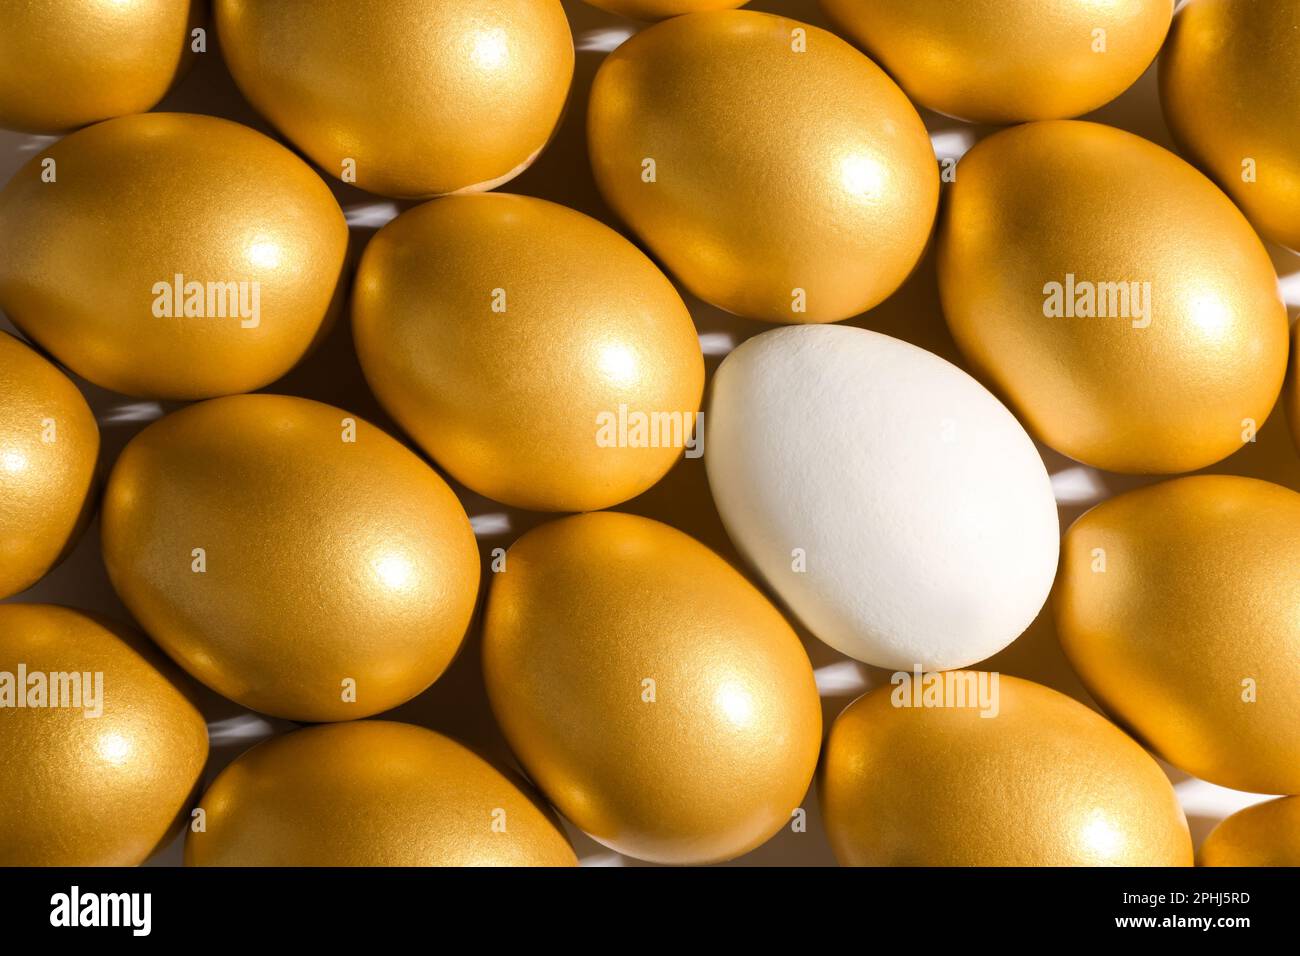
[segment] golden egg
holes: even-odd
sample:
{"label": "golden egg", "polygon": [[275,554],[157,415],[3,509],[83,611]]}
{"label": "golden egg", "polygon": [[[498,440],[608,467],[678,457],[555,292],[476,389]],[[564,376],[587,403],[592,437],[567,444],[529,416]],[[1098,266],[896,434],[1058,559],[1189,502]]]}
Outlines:
{"label": "golden egg", "polygon": [[1006,675],[968,670],[916,675],[905,673],[853,702],[837,718],[828,737],[820,782],[823,815],[833,849],[842,866],[1185,866],[1194,861],[1187,823],[1167,776],[1140,746],[1091,709],[1047,687]]}
{"label": "golden egg", "polygon": [[925,127],[905,95],[882,70],[834,34],[794,20],[750,11],[718,11],[673,18],[638,33],[605,58],[593,83],[588,120],[589,145],[596,181],[607,202],[656,256],[695,296],[732,313],[775,322],[832,322],[875,306],[898,288],[919,260],[931,232],[938,200],[938,167]]}
{"label": "golden egg", "polygon": [[194,39],[191,32],[206,15],[204,0],[29,0],[0,4],[0,127],[42,133],[53,133],[121,115],[147,111],[159,102],[189,65]]}
{"label": "golden egg", "polygon": [[1243,216],[1211,182],[1174,155],[1128,132],[1092,123],[1053,120],[1002,130],[974,147],[959,163],[945,209],[938,246],[939,289],[949,328],[973,371],[1003,396],[1032,435],[1058,451],[1088,465],[1119,472],[1174,473],[1210,465],[1252,440],[1277,400],[1287,361],[1287,318],[1269,256]]}
{"label": "golden egg", "polygon": [[462,643],[476,599],[480,562],[468,517],[446,483],[413,453],[379,429],[338,408],[298,398],[262,394],[229,397],[187,407],[152,424],[130,442],[117,461],[106,489],[102,522],[103,556],[112,583],[130,611],[162,648],[210,688],[252,709],[295,721],[332,721],[368,716],[392,708],[424,690],[445,670]]}
{"label": "golden egg", "polygon": [[1291,796],[1268,801],[1248,807],[1230,816],[1213,829],[1204,842],[1198,855],[1199,865],[1217,867],[1300,866],[1300,797]]}
{"label": "golden egg", "polygon": [[727,562],[685,534],[647,518],[606,512],[568,517],[537,527],[514,543],[492,585],[485,617],[483,663],[488,699],[509,743],[532,779],[569,820],[607,847],[644,860],[682,864],[726,861],[757,847],[788,823],[807,790],[817,761],[821,730],[820,706],[811,667],[803,647],[780,613]]}
{"label": "golden egg", "polygon": [[491,189],[517,176],[533,162],[552,136],[565,105],[574,65],[574,47],[566,15],[558,0],[316,0],[308,6],[275,0],[215,0],[215,18],[225,59],[238,86],[255,108],[326,172],[372,192],[414,199],[466,190]]}
{"label": "golden egg", "polygon": [[1204,475],[1182,478],[1131,491],[1094,507],[1074,523],[1064,538],[1054,608],[1062,648],[1090,693],[1107,711],[1166,761],[1206,781],[1256,793],[1300,793],[1300,599],[1300,493],[1266,482],[1242,477]]}
{"label": "golden egg", "polygon": [[227,120],[198,115],[157,113],[123,117],[82,130],[56,143],[28,163],[0,193],[0,306],[21,330],[75,372],[103,388],[147,398],[184,400],[248,391],[270,384],[294,366],[318,339],[341,277],[348,228],[337,202],[321,179],[293,153],[264,135]]}
{"label": "golden egg", "polygon": [[1160,63],[1160,96],[1167,123],[1183,151],[1229,193],[1264,237],[1292,249],[1300,250],[1300,70],[1294,39],[1300,31],[1300,6],[1291,0],[1192,0],[1180,9]]}
{"label": "golden egg", "polygon": [[569,843],[549,811],[511,779],[455,740],[421,727],[386,721],[364,721],[309,728],[267,740],[243,754],[218,776],[199,802],[205,824],[187,835],[185,864],[192,866],[570,866],[577,862]]}
{"label": "golden egg", "polygon": [[1293,358],[1290,369],[1289,381],[1287,387],[1287,414],[1297,449],[1300,450],[1300,321],[1293,328],[1292,353]]}
{"label": "golden egg", "polygon": [[0,599],[23,591],[45,575],[72,547],[89,519],[94,503],[93,493],[99,446],[97,422],[77,387],[52,364],[14,337],[0,332]]}
{"label": "golden egg", "polygon": [[135,866],[178,832],[191,806],[208,753],[207,730],[202,716],[171,678],[172,667],[138,635],[83,613],[50,605],[0,604],[0,792],[0,866]]}
{"label": "golden egg", "polygon": [[1102,106],[1131,86],[1153,61],[1169,29],[1175,0],[896,0],[820,0],[829,17],[850,38],[881,63],[918,104],[947,115],[982,123],[1004,124],[1078,116]]}
{"label": "golden egg", "polygon": [[641,20],[654,21],[690,13],[733,9],[743,5],[749,0],[587,0],[590,5],[609,12]]}
{"label": "golden egg", "polygon": [[443,468],[474,491],[513,506],[552,511],[594,511],[630,499],[658,481],[683,454],[693,453],[692,433],[703,390],[703,359],[691,315],[670,282],[634,245],[601,223],[559,205],[528,197],[493,194],[439,199],[405,212],[370,241],[358,272],[353,304],[355,343],[367,380],[385,408]]}

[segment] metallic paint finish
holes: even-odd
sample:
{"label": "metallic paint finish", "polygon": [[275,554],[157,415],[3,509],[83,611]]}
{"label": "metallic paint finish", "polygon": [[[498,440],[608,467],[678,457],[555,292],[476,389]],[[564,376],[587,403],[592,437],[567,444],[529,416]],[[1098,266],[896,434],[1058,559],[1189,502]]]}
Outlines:
{"label": "metallic paint finish", "polygon": [[597,510],[627,500],[655,484],[683,454],[682,447],[611,447],[597,442],[599,415],[617,415],[621,404],[636,412],[678,414],[688,440],[705,383],[703,359],[691,315],[668,279],[629,241],[595,220],[556,204],[528,197],[492,194],[439,199],[404,213],[370,240],[358,272],[353,305],[355,342],[368,382],[386,409],[454,478],[483,495],[513,506],[553,511]]}
{"label": "metallic paint finish", "polygon": [[[959,163],[940,227],[938,263],[941,300],[949,328],[973,372],[1003,396],[1034,437],[1080,462],[1118,472],[1175,473],[1210,465],[1240,448],[1271,413],[1286,371],[1288,320],[1270,257],[1244,217],[1210,181],[1176,156],[1130,133],[1093,123],[1052,121],[1002,130],[975,146]],[[1049,313],[1048,283],[1067,284],[1071,280],[1137,291],[1127,314],[1084,317]],[[1142,298],[1145,282],[1151,305],[1145,318],[1131,305]]]}
{"label": "metallic paint finish", "polygon": [[1240,477],[1203,475],[1179,479],[1128,492],[1098,505],[1077,520],[1064,537],[1061,570],[1053,603],[1061,646],[1090,693],[1114,717],[1165,760],[1198,777],[1220,785],[1258,793],[1300,793],[1300,494],[1268,482]]}
{"label": "metallic paint finish", "polygon": [[1187,823],[1170,783],[1155,761],[1124,733],[1084,705],[1047,687],[1000,674],[997,716],[985,717],[974,707],[899,707],[892,702],[896,687],[883,686],[855,700],[837,718],[828,737],[820,781],[823,814],[832,846],[842,866],[1187,866],[1194,861]]}
{"label": "metallic paint finish", "polygon": [[586,0],[590,5],[609,12],[628,17],[645,21],[655,21],[684,14],[697,12],[734,9],[744,5],[749,0]]}
{"label": "metallic paint finish", "polygon": [[605,512],[564,518],[535,528],[514,543],[492,585],[485,620],[483,666],[490,703],[516,756],[558,810],[598,841],[622,853],[659,863],[708,863],[730,859],[759,846],[786,824],[803,798],[816,765],[822,727],[819,702],[808,656],[790,626],[764,596],[717,555],[674,528],[633,515]]}
{"label": "metallic paint finish", "polygon": [[832,33],[793,20],[747,10],[689,14],[646,28],[613,51],[601,65],[592,88],[587,130],[596,182],[608,203],[657,257],[694,295],[729,312],[778,323],[832,322],[874,307],[898,288],[917,263],[930,235],[938,200],[938,166],[925,126],[900,89],[872,62]]}
{"label": "metallic paint finish", "polygon": [[1222,867],[1247,867],[1270,866],[1300,867],[1300,797],[1291,796],[1272,800],[1245,808],[1223,820],[1211,832],[1199,850],[1198,863],[1203,866]]}
{"label": "metallic paint finish", "polygon": [[[477,548],[466,513],[446,483],[418,457],[379,429],[340,409],[299,398],[260,394],[229,397],[187,407],[149,426],[126,446],[109,479],[103,510],[103,556],[112,583],[137,620],[173,658],[212,689],[252,709],[300,722],[348,720],[388,710],[421,692],[443,673],[462,643],[475,603],[480,568]],[[346,681],[355,682],[355,700],[345,700]]]}

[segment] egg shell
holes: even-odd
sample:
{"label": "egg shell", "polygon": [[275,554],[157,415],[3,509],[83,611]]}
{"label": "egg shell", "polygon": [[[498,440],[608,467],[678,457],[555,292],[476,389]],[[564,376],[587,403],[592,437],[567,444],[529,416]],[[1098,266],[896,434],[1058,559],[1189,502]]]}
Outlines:
{"label": "egg shell", "polygon": [[209,687],[251,709],[298,721],[348,720],[385,711],[419,694],[446,669],[462,643],[475,604],[479,577],[478,551],[466,513],[446,483],[413,453],[379,429],[340,409],[299,398],[261,394],[223,398],[187,407],[150,425],[130,442],[114,466],[105,495],[102,532],[104,561],[113,585],[131,612],[163,649]]}
{"label": "egg shell", "polygon": [[982,660],[1008,645],[1030,624],[1048,596],[1057,564],[1059,525],[1049,477],[1031,440],[1004,406],[968,374],[929,352],[888,336],[849,326],[774,329],[747,341],[726,358],[714,377],[707,421],[705,458],[713,497],[731,539],[795,615],[820,639],[855,659],[894,669],[950,669]]}
{"label": "egg shell", "polygon": [[[553,511],[593,511],[627,500],[655,484],[685,452],[699,410],[704,380],[703,356],[690,314],[669,280],[636,247],[606,225],[560,205],[529,197],[492,194],[442,198],[403,213],[371,239],[359,268],[353,302],[354,339],[367,380],[385,408],[441,466],[474,491],[512,506]],[[617,420],[664,415],[669,428],[619,435]]]}
{"label": "egg shell", "polygon": [[[915,705],[915,687],[901,684],[877,688],[850,704],[835,721],[827,741],[820,782],[823,815],[834,853],[843,866],[1190,866],[1194,860],[1188,826],[1171,784],[1152,757],[1120,730],[1087,707],[1047,687],[1006,675],[984,675],[987,707],[971,706],[981,674],[974,672],[926,675],[955,682],[938,699],[946,706]],[[965,706],[953,706],[962,699],[956,681],[966,682]]]}
{"label": "egg shell", "polygon": [[1293,327],[1292,340],[1292,358],[1286,391],[1286,411],[1297,450],[1300,450],[1300,322]]}
{"label": "egg shell", "polygon": [[1300,866],[1300,797],[1285,797],[1246,807],[1220,822],[1211,832],[1199,850],[1198,863],[1203,866],[1222,867]]}
{"label": "egg shell", "polygon": [[585,0],[592,6],[615,14],[646,21],[655,21],[684,14],[707,11],[734,9],[744,5],[748,0]]}
{"label": "egg shell", "polygon": [[1072,525],[1064,538],[1061,576],[1052,601],[1062,648],[1090,693],[1110,714],[1166,761],[1211,783],[1258,793],[1300,793],[1300,604],[1300,494],[1269,482],[1232,476],[1197,475],[1131,491],[1095,506]]}
{"label": "egg shell", "polygon": [[527,772],[561,813],[599,842],[629,856],[662,863],[710,863],[734,858],[760,845],[789,822],[812,780],[820,744],[821,712],[811,666],[799,640],[777,610],[731,566],[691,537],[658,522],[632,515],[602,512],[561,519],[533,529],[513,544],[492,584],[484,625],[483,666],[489,701],[507,740]]}

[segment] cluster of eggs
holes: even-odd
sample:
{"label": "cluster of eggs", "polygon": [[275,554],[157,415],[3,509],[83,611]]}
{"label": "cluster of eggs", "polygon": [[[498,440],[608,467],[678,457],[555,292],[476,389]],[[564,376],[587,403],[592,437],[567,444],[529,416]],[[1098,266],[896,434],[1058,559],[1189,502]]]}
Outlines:
{"label": "cluster of eggs", "polygon": [[[1253,437],[1283,393],[1300,443],[1300,397],[1277,276],[1261,238],[1300,248],[1300,69],[1291,51],[1300,5],[1283,0],[1172,1],[822,0],[839,34],[727,0],[591,0],[595,7],[654,22],[603,59],[585,113],[591,166],[602,197],[631,236],[548,200],[491,192],[529,167],[556,133],[575,72],[574,40],[560,0],[212,0],[148,0],[122,6],[74,0],[0,9],[0,127],[69,134],[38,153],[0,192],[0,308],[41,352],[0,333],[0,598],[28,589],[65,555],[98,506],[107,576],[147,639],[97,616],[43,604],[0,605],[0,758],[39,768],[0,780],[0,864],[137,864],[185,824],[191,864],[573,864],[554,810],[607,847],[649,861],[704,864],[738,857],[788,825],[817,770],[827,835],[843,864],[1190,864],[1189,826],[1156,756],[1207,781],[1260,794],[1300,794],[1300,494],[1254,478],[1200,475],[1170,479],[1103,502],[1062,533],[1039,443],[1080,462],[1119,473],[1170,476],[1216,464]],[[373,717],[414,698],[446,672],[476,618],[482,564],[467,511],[430,461],[465,488],[513,508],[579,513],[540,524],[488,563],[481,669],[492,711],[528,781],[435,731]],[[984,686],[975,666],[1014,642],[1049,603],[1065,654],[1109,719],[1047,686],[1004,676],[995,709],[916,705],[884,686],[848,705],[826,736],[812,664],[786,614],[850,659],[918,676],[917,704],[935,688]],[[781,324],[732,351],[711,378],[705,465],[718,516],[762,590],[712,549],[664,523],[608,510],[660,482],[701,423],[706,368],[691,314],[669,275],[695,299],[745,318]],[[302,361],[345,310],[368,386],[415,449],[342,408],[261,391]],[[844,321],[880,304],[907,280],[933,240],[943,314],[966,366]],[[237,87],[286,144],[224,118],[154,111],[211,29]],[[1282,798],[1231,818],[1204,845],[1204,863],[1300,862],[1300,797]],[[277,737],[242,755],[198,795],[209,744],[191,678],[247,709],[316,726]],[[143,429],[118,457],[100,493],[98,426],[79,390],[46,356],[93,384],[133,397],[191,403]],[[1159,55],[1163,108],[1189,162],[1133,134],[1073,118],[1113,100]],[[376,232],[350,277],[346,220],[324,176],[415,204]],[[18,674],[104,675],[101,716],[41,704]],[[1001,126],[948,170],[935,155],[915,104],[964,120]],[[673,419],[673,441],[598,440],[598,423],[631,413]]]}

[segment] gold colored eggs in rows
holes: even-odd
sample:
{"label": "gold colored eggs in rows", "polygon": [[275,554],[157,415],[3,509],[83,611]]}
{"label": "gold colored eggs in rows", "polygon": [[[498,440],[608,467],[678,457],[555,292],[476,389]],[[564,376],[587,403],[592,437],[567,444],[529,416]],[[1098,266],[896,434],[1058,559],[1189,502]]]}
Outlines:
{"label": "gold colored eggs in rows", "polygon": [[1161,757],[1191,774],[1217,784],[1258,793],[1300,793],[1300,600],[1300,494],[1268,482],[1231,476],[1191,476],[1132,491],[1098,505],[1076,521],[1064,537],[1061,572],[1054,603],[1061,645],[1086,687],[1104,708]]}
{"label": "gold colored eggs in rows", "polygon": [[31,160],[0,193],[0,307],[29,336],[78,374],[100,386],[131,395],[163,399],[195,399],[256,389],[276,380],[300,360],[320,334],[340,279],[347,243],[347,224],[329,189],[310,168],[287,149],[262,134],[227,120],[188,114],[145,114],[110,120],[68,136]]}
{"label": "gold colored eggs in rows", "polygon": [[499,186],[527,168],[549,141],[565,104],[574,66],[573,40],[560,0],[320,0],[306,5],[278,0],[215,0],[215,16],[224,57],[237,84],[253,105],[327,173],[371,191],[392,196],[416,198]]}
{"label": "gold colored eggs in rows", "polygon": [[1211,831],[1199,851],[1198,862],[1204,866],[1300,866],[1300,797],[1293,796],[1268,801],[1245,808],[1225,819]]}
{"label": "gold colored eggs in rows", "polygon": [[493,580],[485,621],[483,664],[488,697],[506,738],[531,778],[566,817],[601,843],[637,858],[666,863],[706,863],[730,859],[757,847],[789,822],[807,789],[817,761],[821,728],[819,701],[809,661],[796,635],[775,608],[732,567],[695,540],[657,521],[605,511],[562,519],[529,531],[508,550],[504,569]]}
{"label": "gold colored eggs in rows", "polygon": [[732,313],[775,322],[829,322],[853,316],[881,302],[903,282],[923,253],[934,219],[938,196],[938,166],[923,123],[900,89],[873,63],[833,34],[794,20],[748,11],[721,11],[676,17],[640,32],[611,53],[601,65],[592,88],[587,130],[595,179],[605,199],[653,253],[695,296]]}
{"label": "gold colored eggs in rows", "polygon": [[1300,30],[1300,6],[1291,0],[1194,0],[1181,7],[1160,63],[1160,93],[1164,113],[1172,133],[1186,154],[1229,193],[1264,237],[1292,249],[1300,250],[1300,79],[1294,39]]}
{"label": "gold colored eggs in rows", "polygon": [[918,104],[948,115],[975,122],[1003,124],[1078,116],[1106,104],[1132,85],[1153,61],[1169,29],[1175,0],[947,0],[822,0],[822,6],[842,31],[882,64]]}
{"label": "gold colored eggs in rows", "polygon": [[1170,473],[1196,469],[1220,460],[1252,439],[1276,401],[1287,363],[1287,321],[1270,258],[1244,217],[1212,183],[1174,155],[1132,134],[1093,123],[1058,121],[1025,125],[997,133],[975,146],[959,163],[937,245],[940,292],[948,326],[972,369],[1004,396],[1033,436],[1078,461],[1114,472]]}
{"label": "gold colored eggs in rows", "polygon": [[99,446],[99,433],[95,418],[77,387],[52,364],[14,337],[0,332],[0,599],[19,592],[37,582],[67,553],[84,528],[93,507],[93,490]]}
{"label": "gold colored eggs in rows", "polygon": [[748,0],[586,0],[593,6],[609,12],[641,20],[654,21],[690,13],[733,9],[744,5]]}
{"label": "gold colored eggs in rows", "polygon": [[670,282],[636,246],[596,220],[541,199],[495,194],[441,199],[410,210],[380,230],[368,246],[358,272],[353,303],[355,341],[367,379],[383,405],[415,440],[458,480],[480,493],[510,505],[543,510],[596,510],[631,498],[660,480],[690,443],[704,383],[703,358],[690,314]]}
{"label": "gold colored eggs in rows", "polygon": [[142,863],[185,819],[207,757],[208,743],[204,719],[183,692],[166,675],[171,669],[143,639],[86,614],[50,605],[0,604],[0,767],[0,866],[132,866]]}
{"label": "gold colored eggs in rows", "polygon": [[420,727],[381,720],[312,727],[268,740],[242,755],[219,775],[199,802],[204,824],[187,835],[185,863],[192,866],[572,866],[576,856],[550,812],[494,767],[454,740]]}
{"label": "gold colored eggs in rows", "polygon": [[28,0],[0,6],[0,127],[50,134],[116,116],[147,111],[157,104],[188,66],[192,51],[192,30],[205,16],[205,0]]}
{"label": "gold colored eggs in rows", "polygon": [[874,690],[851,703],[835,721],[826,744],[820,788],[824,819],[834,852],[842,865],[967,866],[1185,866],[1194,862],[1188,826],[1169,781],[1152,758],[1121,731],[1087,707],[1049,688],[1010,676],[970,671],[952,671],[919,676],[903,673],[897,683]]}
{"label": "gold colored eggs in rows", "polygon": [[251,709],[299,721],[347,720],[382,712],[419,694],[445,670],[462,642],[476,599],[480,563],[473,534],[462,506],[441,478],[410,451],[377,428],[337,408],[297,398],[261,394],[225,398],[187,407],[149,426],[127,445],[110,476],[103,509],[103,557],[113,585],[135,617],[169,654],[209,687]]}

